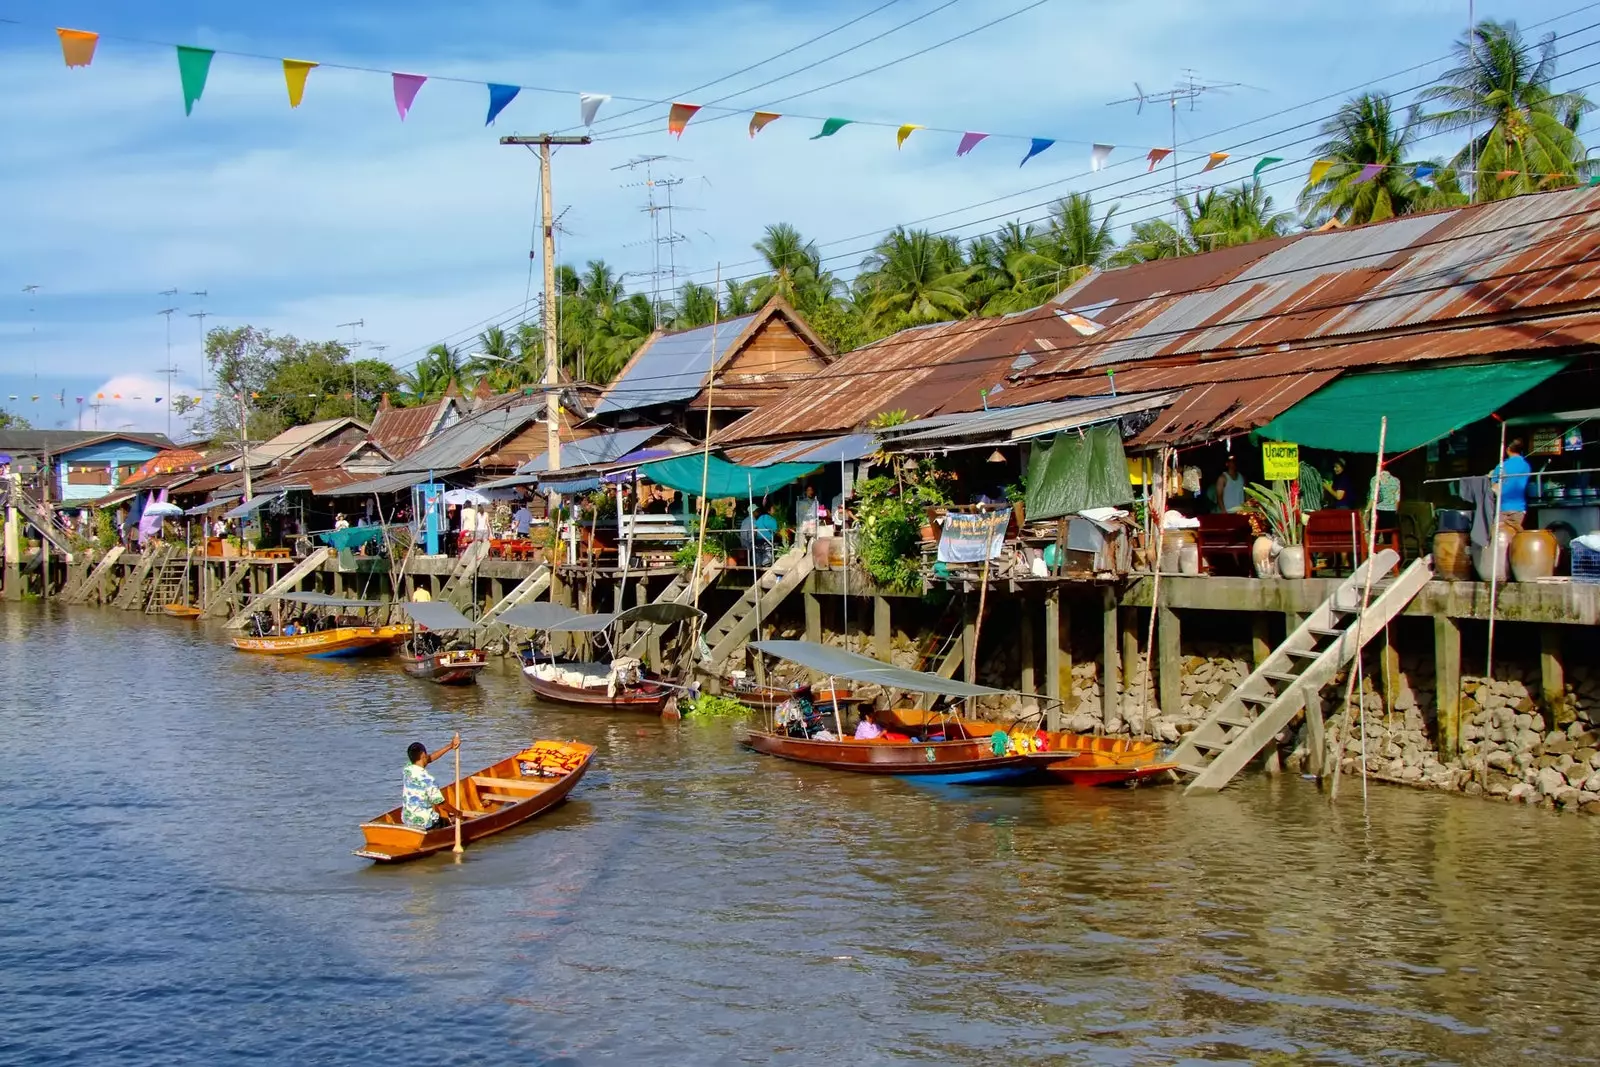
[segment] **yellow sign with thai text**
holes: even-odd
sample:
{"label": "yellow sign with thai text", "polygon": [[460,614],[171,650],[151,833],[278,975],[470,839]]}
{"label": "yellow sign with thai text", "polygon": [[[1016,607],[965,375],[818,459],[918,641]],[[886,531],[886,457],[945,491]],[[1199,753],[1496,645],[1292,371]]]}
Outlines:
{"label": "yellow sign with thai text", "polygon": [[1284,480],[1288,482],[1299,478],[1299,457],[1297,444],[1280,442],[1266,442],[1262,445],[1263,471],[1265,480],[1270,481]]}

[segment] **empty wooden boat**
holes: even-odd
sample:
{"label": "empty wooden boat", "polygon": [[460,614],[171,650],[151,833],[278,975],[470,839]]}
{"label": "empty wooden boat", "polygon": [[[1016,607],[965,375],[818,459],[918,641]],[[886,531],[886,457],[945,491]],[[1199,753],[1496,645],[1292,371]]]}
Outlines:
{"label": "empty wooden boat", "polygon": [[[472,643],[470,636],[476,625],[449,603],[439,601],[405,602],[401,607],[412,620],[412,630],[402,650],[402,669],[409,675],[443,685],[469,685],[475,683],[478,673],[486,667],[487,659],[483,650]],[[468,633],[466,638],[448,636]]]}
{"label": "empty wooden boat", "polygon": [[[461,840],[466,845],[525,822],[562,802],[587,770],[595,747],[575,741],[540,740],[520,752],[441,788],[446,800],[465,814],[461,827]],[[398,806],[360,827],[365,845],[353,854],[382,863],[402,862],[453,849],[456,839],[454,824],[422,831],[405,825]]]}
{"label": "empty wooden boat", "polygon": [[[761,685],[739,672],[732,672],[724,681],[725,694],[754,709],[770,711],[793,696],[793,689],[768,685]],[[849,689],[841,687],[814,689],[814,699],[820,705],[830,705],[836,701],[842,708],[853,702],[853,695]]]}
{"label": "empty wooden boat", "polygon": [[230,638],[231,645],[240,652],[328,659],[390,654],[411,634],[409,625],[383,625],[361,618],[361,613],[389,606],[387,602],[342,598],[319,593],[289,593],[277,598],[301,609],[288,619],[280,604],[271,615],[262,612],[250,620],[250,630],[246,634]]}
{"label": "empty wooden boat", "polygon": [[177,603],[170,603],[162,606],[163,613],[170,617],[188,620],[198,619],[203,613],[202,609],[192,605]]}

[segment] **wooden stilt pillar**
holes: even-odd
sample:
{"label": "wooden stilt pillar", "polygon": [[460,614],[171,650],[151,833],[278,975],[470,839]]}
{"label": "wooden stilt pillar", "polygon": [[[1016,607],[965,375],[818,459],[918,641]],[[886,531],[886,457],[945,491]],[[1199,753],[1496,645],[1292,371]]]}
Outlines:
{"label": "wooden stilt pillar", "polygon": [[1157,632],[1157,642],[1159,694],[1159,707],[1164,717],[1175,717],[1181,712],[1181,670],[1182,666],[1180,621],[1176,611],[1169,607],[1162,606],[1158,609]]}
{"label": "wooden stilt pillar", "polygon": [[1118,686],[1125,666],[1122,661],[1120,616],[1118,593],[1110,586],[1103,586],[1101,596],[1101,644],[1098,667],[1101,696],[1101,715],[1103,723],[1109,725],[1114,719],[1126,716]]}
{"label": "wooden stilt pillar", "polygon": [[872,597],[873,606],[873,622],[874,656],[886,662],[890,660],[892,652],[892,624],[890,602],[886,597],[876,596]]}
{"label": "wooden stilt pillar", "polygon": [[1268,615],[1261,613],[1257,613],[1252,616],[1252,633],[1251,642],[1253,667],[1258,668],[1270,657],[1273,647],[1270,637],[1270,625]]}
{"label": "wooden stilt pillar", "polygon": [[1125,608],[1120,611],[1121,649],[1121,667],[1119,679],[1123,704],[1123,714],[1126,719],[1133,708],[1131,691],[1140,678],[1142,666],[1139,650],[1138,610],[1134,608]]}
{"label": "wooden stilt pillar", "polygon": [[1044,610],[1044,691],[1046,696],[1052,700],[1052,707],[1060,707],[1054,702],[1062,700],[1060,662],[1061,647],[1057,635],[1061,621],[1060,585],[1054,585],[1046,592]]}
{"label": "wooden stilt pillar", "polygon": [[1035,651],[1036,629],[1032,613],[1033,607],[1028,601],[1024,600],[1018,602],[1022,612],[1019,619],[1020,689],[1025,694],[1038,694],[1036,671]]}
{"label": "wooden stilt pillar", "polygon": [[1384,708],[1387,714],[1393,714],[1400,689],[1400,659],[1398,650],[1390,639],[1391,635],[1386,634],[1380,641],[1379,651],[1380,667],[1380,679],[1383,689]]}
{"label": "wooden stilt pillar", "polygon": [[976,646],[977,632],[977,597],[968,595],[965,601],[963,611],[963,651],[964,679],[970,683],[977,683],[977,650]]}
{"label": "wooden stilt pillar", "polygon": [[815,593],[805,592],[803,596],[806,640],[815,643],[820,643],[822,639],[822,617],[821,600]]}
{"label": "wooden stilt pillar", "polygon": [[1540,628],[1541,656],[1541,687],[1548,723],[1556,728],[1562,728],[1575,721],[1575,711],[1567,704],[1564,671],[1563,640],[1563,629],[1560,625],[1547,624]]}
{"label": "wooden stilt pillar", "polygon": [[1307,767],[1309,771],[1320,779],[1325,772],[1326,737],[1325,724],[1320,693],[1312,692],[1306,697],[1305,716],[1308,729],[1307,738],[1309,751]]}
{"label": "wooden stilt pillar", "polygon": [[1459,621],[1443,615],[1437,615],[1433,618],[1439,756],[1447,761],[1460,755],[1461,638]]}

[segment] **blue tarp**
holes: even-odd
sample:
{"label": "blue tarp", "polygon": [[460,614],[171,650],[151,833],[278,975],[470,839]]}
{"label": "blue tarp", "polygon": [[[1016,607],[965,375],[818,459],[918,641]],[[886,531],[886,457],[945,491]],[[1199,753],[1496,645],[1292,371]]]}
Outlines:
{"label": "blue tarp", "polygon": [[779,463],[761,467],[743,467],[718,456],[685,455],[644,464],[638,469],[640,476],[660,485],[689,494],[700,495],[704,478],[705,494],[709,499],[760,497],[800,479],[818,468],[816,463]]}
{"label": "blue tarp", "polygon": [[322,532],[317,535],[321,541],[339,551],[352,550],[370,542],[381,540],[384,528],[380,526],[364,526]]}

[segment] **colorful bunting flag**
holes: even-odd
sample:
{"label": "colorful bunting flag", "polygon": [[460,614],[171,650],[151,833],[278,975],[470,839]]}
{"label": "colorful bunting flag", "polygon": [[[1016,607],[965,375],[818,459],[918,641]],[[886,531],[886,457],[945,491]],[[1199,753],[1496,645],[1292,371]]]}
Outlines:
{"label": "colorful bunting flag", "polygon": [[1214,152],[1209,154],[1208,160],[1206,164],[1202,169],[1202,173],[1210,171],[1219,166],[1229,158],[1229,153],[1221,152]]}
{"label": "colorful bunting flag", "polygon": [[404,121],[421,87],[427,80],[426,76],[393,72],[392,76],[394,100],[400,119]]}
{"label": "colorful bunting flag", "polygon": [[905,124],[898,128],[896,136],[897,150],[901,148],[906,140],[914,131],[926,128],[922,125],[918,124]]}
{"label": "colorful bunting flag", "polygon": [[1148,161],[1147,173],[1153,172],[1158,165],[1168,156],[1172,154],[1173,149],[1167,148],[1152,148],[1147,156]]}
{"label": "colorful bunting flag", "polygon": [[965,132],[959,142],[956,154],[958,158],[966,155],[980,142],[989,136],[989,134],[980,132]]}
{"label": "colorful bunting flag", "polygon": [[1039,138],[1035,137],[1031,139],[1030,149],[1019,164],[1019,169],[1035,156],[1045,151],[1055,143],[1054,139]]}
{"label": "colorful bunting flag", "polygon": [[767,125],[781,117],[778,113],[762,111],[753,112],[749,125],[749,135],[751,139]]}
{"label": "colorful bunting flag", "polygon": [[592,126],[599,109],[602,105],[611,100],[611,96],[606,94],[579,93],[580,113],[583,123],[587,127]]}
{"label": "colorful bunting flag", "polygon": [[1254,168],[1252,174],[1253,178],[1258,178],[1263,170],[1275,164],[1283,162],[1282,157],[1273,157],[1269,156],[1261,159]]}
{"label": "colorful bunting flag", "polygon": [[687,124],[696,112],[700,109],[701,105],[674,102],[670,107],[668,121],[668,132],[680,138]]}
{"label": "colorful bunting flag", "polygon": [[39,399],[39,395],[34,393],[31,397],[31,401],[36,403]]}
{"label": "colorful bunting flag", "polygon": [[1435,172],[1435,167],[1424,164],[1415,166],[1413,173],[1413,178],[1420,184],[1427,186],[1431,186]]}
{"label": "colorful bunting flag", "polygon": [[176,49],[185,106],[186,116],[192,114],[193,104],[200,99],[207,80],[210,65],[214,54],[213,50],[180,45]]}
{"label": "colorful bunting flag", "polygon": [[91,64],[98,41],[98,33],[64,28],[58,28],[57,32],[61,43],[64,61],[67,67],[86,67]]}
{"label": "colorful bunting flag", "polygon": [[516,86],[492,83],[488,85],[489,97],[489,105],[485,126],[491,125],[495,119],[512,101],[520,91],[520,87]]}
{"label": "colorful bunting flag", "polygon": [[1330,169],[1335,165],[1335,161],[1329,160],[1317,160],[1311,165],[1307,184],[1314,185],[1318,184],[1323,180]]}
{"label": "colorful bunting flag", "polygon": [[1111,145],[1097,143],[1092,145],[1091,152],[1091,169],[1096,172],[1100,171],[1115,148]]}
{"label": "colorful bunting flag", "polygon": [[1600,175],[1596,175],[1589,178],[1587,184],[1590,187],[1600,186]]}
{"label": "colorful bunting flag", "polygon": [[843,118],[833,117],[825,120],[821,132],[809,139],[819,139],[831,136],[847,125],[852,124],[854,120]]}
{"label": "colorful bunting flag", "polygon": [[1377,177],[1384,169],[1384,165],[1376,163],[1370,163],[1363,166],[1355,180],[1352,184],[1362,184],[1370,181]]}
{"label": "colorful bunting flag", "polygon": [[1513,169],[1506,169],[1498,172],[1496,176],[1497,180],[1504,181],[1512,177],[1516,176],[1519,172]]}
{"label": "colorful bunting flag", "polygon": [[318,65],[316,62],[288,59],[283,59],[282,64],[291,109],[298,108],[302,100],[309,71]]}
{"label": "colorful bunting flag", "polygon": [[159,396],[156,396],[152,398],[154,403],[160,403],[163,397]]}

